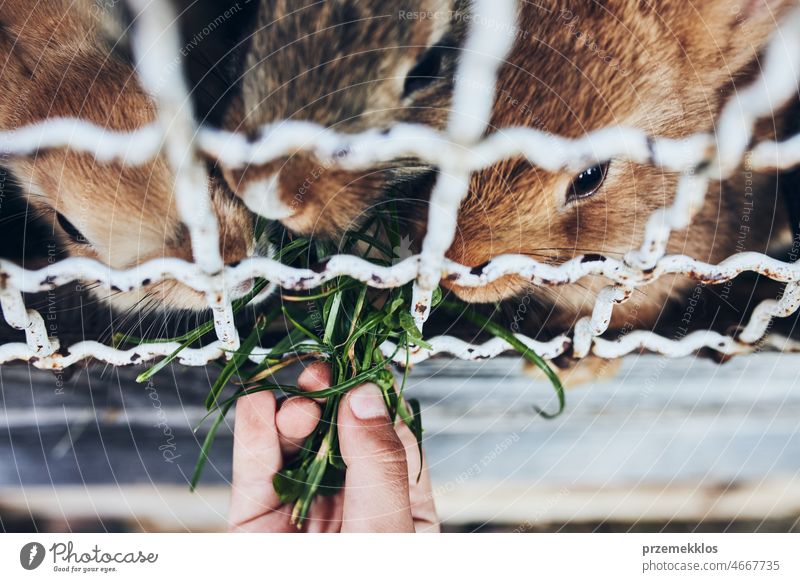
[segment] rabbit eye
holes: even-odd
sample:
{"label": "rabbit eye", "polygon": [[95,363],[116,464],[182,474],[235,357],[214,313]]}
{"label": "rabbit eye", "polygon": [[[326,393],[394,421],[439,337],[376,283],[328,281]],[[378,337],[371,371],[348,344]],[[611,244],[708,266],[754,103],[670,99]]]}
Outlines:
{"label": "rabbit eye", "polygon": [[403,96],[406,97],[415,92],[429,85],[439,77],[441,70],[442,61],[445,48],[441,46],[434,46],[426,51],[421,58],[411,70],[406,77],[404,85]]}
{"label": "rabbit eye", "polygon": [[567,201],[568,203],[589,197],[596,193],[602,185],[606,177],[610,162],[606,162],[587,169],[582,172],[573,180],[568,189],[567,194]]}
{"label": "rabbit eye", "polygon": [[73,241],[80,244],[88,244],[87,240],[77,228],[62,214],[57,212],[56,213],[58,224]]}

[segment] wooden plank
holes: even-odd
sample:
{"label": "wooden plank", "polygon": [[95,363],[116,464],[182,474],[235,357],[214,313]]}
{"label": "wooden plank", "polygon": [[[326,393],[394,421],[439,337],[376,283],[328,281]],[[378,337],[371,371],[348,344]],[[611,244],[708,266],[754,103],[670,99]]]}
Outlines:
{"label": "wooden plank", "polygon": [[[797,481],[800,476],[800,393],[797,389],[800,355],[758,354],[719,366],[702,359],[669,360],[652,355],[626,358],[617,378],[568,391],[568,411],[560,418],[549,422],[533,414],[533,403],[553,409],[555,402],[549,385],[526,377],[513,357],[472,364],[440,359],[415,368],[407,390],[422,401],[426,444],[440,509],[451,523],[497,520],[512,522],[617,518],[621,519],[710,518],[800,515]],[[19,365],[0,368],[0,503],[26,491],[117,490],[183,491],[198,451],[198,437],[191,431],[203,414],[202,401],[216,369],[172,369],[149,385],[134,384],[135,369],[84,371],[61,386],[54,375]],[[214,511],[221,511],[230,470],[231,426],[224,426],[204,481],[215,494]],[[191,507],[190,497],[178,505]]]}

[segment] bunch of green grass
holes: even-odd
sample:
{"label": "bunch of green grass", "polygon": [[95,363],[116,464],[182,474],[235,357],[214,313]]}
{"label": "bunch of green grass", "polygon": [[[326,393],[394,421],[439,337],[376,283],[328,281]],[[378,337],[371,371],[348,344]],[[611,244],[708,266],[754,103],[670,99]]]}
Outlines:
{"label": "bunch of green grass", "polygon": [[[344,482],[345,466],[340,455],[337,437],[337,412],[341,398],[351,389],[366,382],[373,382],[382,390],[386,406],[392,419],[400,418],[416,437],[421,455],[422,429],[419,402],[403,396],[409,367],[407,362],[398,381],[392,372],[392,359],[403,349],[407,355],[412,349],[429,347],[411,315],[411,285],[378,291],[350,277],[341,276],[312,291],[293,294],[285,292],[277,305],[258,317],[252,330],[235,353],[226,361],[206,400],[207,418],[213,420],[202,446],[191,482],[192,490],[196,487],[218,429],[237,400],[245,395],[267,390],[287,394],[326,399],[321,419],[296,456],[275,478],[273,485],[281,500],[292,507],[292,522],[301,526],[316,495],[336,494]],[[345,243],[337,249],[326,243],[298,237],[287,241],[285,232],[265,233],[280,250],[276,258],[287,264],[308,267],[320,263],[336,252],[359,254],[377,264],[388,265],[394,260],[393,249],[399,248],[400,238],[396,222],[376,217],[359,231],[349,234]],[[559,411],[554,415],[538,412],[549,417],[559,414],[564,406],[564,391],[557,377],[545,361],[521,342],[507,329],[463,305],[451,301],[441,302],[441,292],[436,290],[433,307],[462,314],[475,325],[505,340],[526,359],[542,369],[553,384],[559,399]],[[296,387],[277,383],[273,373],[291,364],[308,359],[328,361],[332,371],[332,387],[314,392],[303,392]],[[139,376],[138,381],[145,381],[163,369],[185,349],[211,331],[214,323],[209,322],[180,337],[167,340],[181,342],[180,347]],[[279,322],[286,328],[286,334],[257,365],[250,362],[250,355],[270,325]],[[240,312],[268,283],[260,279],[250,294],[234,304],[234,312]],[[398,351],[387,356],[380,348],[387,340],[395,343]],[[120,337],[119,342],[142,342],[142,338]]]}

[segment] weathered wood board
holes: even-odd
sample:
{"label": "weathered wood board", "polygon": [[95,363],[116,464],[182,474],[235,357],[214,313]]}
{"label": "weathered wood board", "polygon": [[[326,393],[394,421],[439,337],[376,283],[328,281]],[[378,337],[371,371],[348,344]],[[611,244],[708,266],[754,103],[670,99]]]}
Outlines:
{"label": "weathered wood board", "polygon": [[[552,409],[556,402],[548,385],[522,374],[518,359],[508,358],[470,364],[440,359],[417,367],[412,373],[408,392],[422,400],[425,440],[440,511],[449,523],[500,522],[530,524],[614,520],[635,521],[781,518],[800,515],[800,355],[758,354],[719,366],[702,359],[671,360],[654,356],[628,357],[616,378],[569,390],[567,412],[555,421],[543,420],[532,411],[534,403]],[[220,432],[198,496],[185,491],[204,431],[191,432],[204,413],[201,403],[217,369],[172,368],[145,386],[133,382],[137,370],[92,368],[67,381],[22,365],[0,368],[0,505],[70,517],[84,515],[140,520],[145,529],[207,529],[223,527],[231,443],[230,422]]]}

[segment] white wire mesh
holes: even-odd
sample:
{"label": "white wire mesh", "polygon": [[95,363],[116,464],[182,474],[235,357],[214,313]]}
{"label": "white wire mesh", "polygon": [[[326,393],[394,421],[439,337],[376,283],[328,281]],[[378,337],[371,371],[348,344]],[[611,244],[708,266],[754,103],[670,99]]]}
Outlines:
{"label": "white wire mesh", "polygon": [[[800,165],[800,135],[781,143],[763,141],[748,152],[755,123],[795,97],[800,76],[800,10],[793,12],[777,30],[768,48],[760,78],[726,104],[716,127],[717,135],[699,134],[676,140],[650,136],[635,127],[608,127],[573,140],[528,128],[512,128],[484,137],[495,94],[470,90],[477,86],[495,86],[496,74],[511,47],[512,36],[495,34],[499,28],[513,29],[517,6],[513,0],[477,0],[472,7],[475,13],[458,72],[451,121],[443,133],[424,126],[402,124],[388,131],[346,135],[309,122],[283,121],[264,127],[259,139],[196,125],[185,81],[164,68],[179,55],[179,41],[172,14],[168,2],[128,0],[138,20],[132,41],[140,83],[153,97],[159,112],[156,122],[131,133],[111,131],[79,119],[53,119],[0,134],[0,155],[27,155],[47,147],[68,147],[92,154],[100,162],[144,163],[164,151],[174,173],[174,192],[179,212],[191,235],[194,263],[172,258],[157,259],[121,272],[87,258],[68,258],[38,270],[27,270],[0,259],[0,306],[7,324],[26,333],[26,342],[0,345],[0,363],[26,359],[39,368],[62,369],[88,357],[116,365],[136,364],[172,353],[178,344],[154,343],[121,350],[89,340],[60,349],[57,338],[50,338],[40,313],[26,309],[22,293],[42,292],[77,279],[124,291],[167,279],[174,279],[204,294],[213,314],[218,340],[202,348],[182,350],[178,362],[201,366],[240,346],[231,308],[231,289],[258,276],[287,289],[311,289],[339,275],[349,275],[373,287],[388,288],[415,281],[413,314],[421,326],[427,318],[432,291],[443,276],[465,287],[484,286],[507,274],[518,274],[540,285],[574,283],[591,274],[607,278],[611,283],[598,294],[592,315],[579,321],[573,332],[542,343],[518,333],[519,339],[547,359],[571,349],[576,358],[590,353],[609,359],[643,349],[678,358],[708,347],[728,356],[764,347],[796,350],[796,342],[766,334],[772,318],[789,316],[800,308],[800,266],[775,260],[760,253],[739,253],[715,265],[666,252],[671,232],[686,227],[703,201],[711,180],[730,176],[749,154],[754,172]],[[198,155],[206,153],[231,168],[260,164],[301,151],[312,151],[320,160],[354,170],[410,154],[441,169],[432,193],[428,229],[421,252],[390,267],[378,267],[357,256],[332,256],[321,272],[288,267],[270,258],[251,257],[234,266],[224,266],[218,246],[219,229],[211,209],[207,173]],[[519,154],[546,171],[568,168],[577,172],[615,157],[683,173],[672,205],[652,213],[641,246],[621,259],[581,255],[556,267],[521,255],[498,256],[477,273],[444,257],[455,235],[457,213],[473,172]],[[673,340],[645,330],[633,331],[614,341],[600,337],[608,329],[614,305],[626,301],[634,289],[669,274],[682,274],[707,283],[723,283],[748,270],[788,284],[780,299],[761,302],[737,338],[702,330]],[[499,338],[477,346],[447,335],[429,339],[432,348],[408,354],[413,363],[443,352],[462,359],[492,358],[511,347]],[[407,355],[388,343],[383,350],[403,364]],[[260,347],[251,356],[255,361],[268,350]]]}

